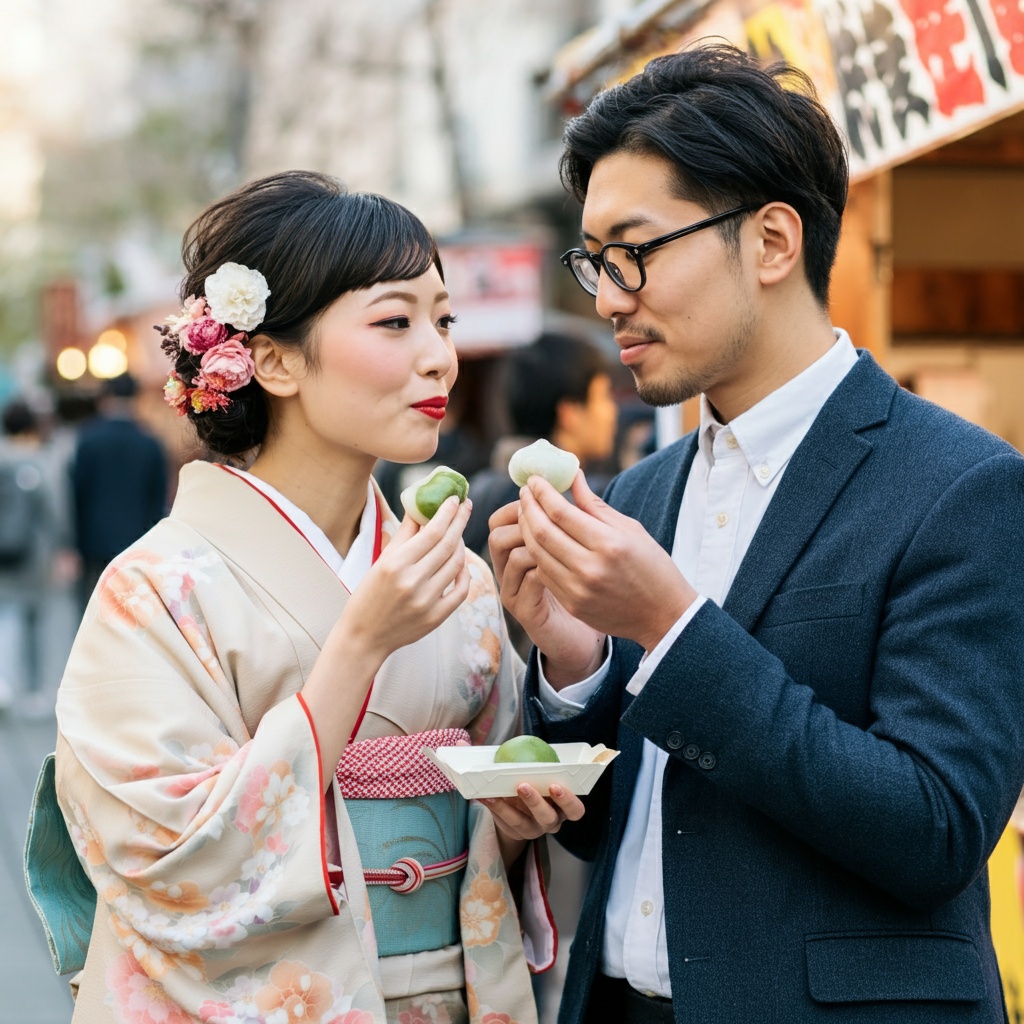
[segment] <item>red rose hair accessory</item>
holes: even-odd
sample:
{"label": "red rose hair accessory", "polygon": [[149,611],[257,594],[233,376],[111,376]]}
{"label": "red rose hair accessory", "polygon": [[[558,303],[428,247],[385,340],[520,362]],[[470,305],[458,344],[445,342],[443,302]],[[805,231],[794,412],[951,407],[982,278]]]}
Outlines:
{"label": "red rose hair accessory", "polygon": [[[161,347],[168,356],[176,361],[183,347],[189,354],[201,356],[200,371],[189,384],[173,371],[164,387],[165,401],[182,416],[190,408],[197,413],[225,409],[231,404],[228,394],[247,385],[254,375],[255,366],[246,344],[249,332],[255,329],[265,316],[269,289],[261,272],[233,263],[226,263],[205,281],[207,296],[188,296],[180,315],[168,317],[165,324],[154,328],[163,335]],[[237,330],[229,337],[228,325]]]}

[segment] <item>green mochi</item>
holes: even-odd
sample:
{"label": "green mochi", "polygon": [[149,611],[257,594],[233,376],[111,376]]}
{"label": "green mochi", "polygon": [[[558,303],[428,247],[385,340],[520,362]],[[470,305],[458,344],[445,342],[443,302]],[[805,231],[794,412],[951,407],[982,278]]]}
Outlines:
{"label": "green mochi", "polygon": [[453,471],[441,470],[418,487],[415,498],[417,508],[428,520],[432,518],[447,498],[454,494],[458,496],[460,503],[465,501],[468,495],[468,483],[465,477]]}

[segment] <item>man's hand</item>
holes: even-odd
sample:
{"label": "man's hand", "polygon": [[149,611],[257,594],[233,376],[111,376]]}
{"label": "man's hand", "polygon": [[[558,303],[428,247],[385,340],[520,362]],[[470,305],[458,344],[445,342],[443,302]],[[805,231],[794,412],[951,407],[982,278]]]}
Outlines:
{"label": "man's hand", "polygon": [[663,548],[647,532],[640,523],[612,509],[590,490],[581,471],[573,484],[574,508],[544,479],[532,476],[521,492],[519,524],[526,554],[518,557],[521,564],[531,563],[532,587],[544,588],[563,613],[583,622],[598,633],[630,638],[650,652],[698,595]]}
{"label": "man's hand", "polygon": [[565,820],[580,820],[586,808],[579,798],[558,784],[552,784],[549,788],[550,797],[545,799],[533,785],[523,782],[518,787],[518,797],[487,799],[480,800],[491,812],[497,828],[510,839],[521,842],[533,840],[545,834],[557,832]]}
{"label": "man's hand", "polygon": [[545,677],[556,690],[586,678],[600,666],[605,651],[605,634],[591,628],[569,614],[537,578],[536,563],[525,547],[519,520],[520,502],[514,502],[496,511],[489,519],[490,530],[489,545],[502,603],[523,627],[532,641],[545,656]]}

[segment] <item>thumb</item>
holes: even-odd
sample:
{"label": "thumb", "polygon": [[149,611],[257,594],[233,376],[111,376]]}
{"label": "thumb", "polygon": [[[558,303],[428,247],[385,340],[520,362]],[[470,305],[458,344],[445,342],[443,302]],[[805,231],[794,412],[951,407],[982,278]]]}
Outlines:
{"label": "thumb", "polygon": [[609,524],[617,524],[621,516],[590,489],[582,470],[579,470],[572,485],[571,491],[577,508],[587,513],[600,521]]}
{"label": "thumb", "polygon": [[389,546],[399,546],[413,538],[419,532],[421,528],[407,513],[402,520],[398,529],[392,537]]}

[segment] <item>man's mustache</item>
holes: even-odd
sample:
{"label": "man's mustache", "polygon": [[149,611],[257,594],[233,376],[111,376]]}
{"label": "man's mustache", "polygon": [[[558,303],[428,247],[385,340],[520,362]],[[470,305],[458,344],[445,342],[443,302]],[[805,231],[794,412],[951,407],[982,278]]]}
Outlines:
{"label": "man's mustache", "polygon": [[616,342],[620,336],[627,336],[653,342],[665,342],[664,335],[655,328],[627,318],[613,318],[612,321]]}

